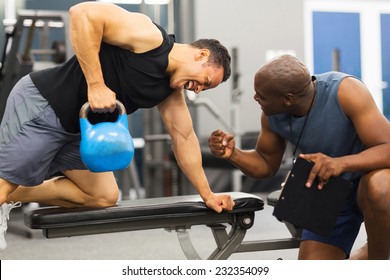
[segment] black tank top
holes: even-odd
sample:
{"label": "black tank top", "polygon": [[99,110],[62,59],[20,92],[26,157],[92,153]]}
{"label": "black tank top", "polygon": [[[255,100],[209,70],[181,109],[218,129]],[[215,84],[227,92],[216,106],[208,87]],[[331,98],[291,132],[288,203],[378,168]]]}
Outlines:
{"label": "black tank top", "polygon": [[[132,113],[140,108],[148,108],[153,107],[160,103],[170,95],[174,90],[170,87],[170,77],[166,72],[168,64],[168,56],[174,44],[175,40],[173,35],[168,35],[162,27],[156,24],[163,36],[163,42],[160,47],[144,53],[139,54],[114,46],[104,43],[101,44],[100,57],[101,66],[105,82],[110,89],[116,93],[116,98],[124,104],[128,114]],[[76,57],[74,55],[70,60],[58,66],[31,73],[31,78],[37,88],[53,108],[66,131],[76,133],[80,131],[79,120],[79,111],[81,107],[87,100],[87,86],[86,81]],[[112,114],[92,114],[87,118],[93,123],[104,121],[114,121],[117,117]]]}

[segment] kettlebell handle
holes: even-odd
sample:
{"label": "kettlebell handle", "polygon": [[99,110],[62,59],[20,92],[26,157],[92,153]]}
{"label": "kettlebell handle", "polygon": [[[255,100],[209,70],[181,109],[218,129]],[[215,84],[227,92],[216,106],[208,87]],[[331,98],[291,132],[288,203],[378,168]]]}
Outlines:
{"label": "kettlebell handle", "polygon": [[[87,118],[87,113],[89,112],[90,108],[89,102],[87,102],[81,107],[79,115],[80,118]],[[116,100],[116,107],[118,110],[119,115],[123,115],[126,114],[126,110],[124,105],[118,100]]]}

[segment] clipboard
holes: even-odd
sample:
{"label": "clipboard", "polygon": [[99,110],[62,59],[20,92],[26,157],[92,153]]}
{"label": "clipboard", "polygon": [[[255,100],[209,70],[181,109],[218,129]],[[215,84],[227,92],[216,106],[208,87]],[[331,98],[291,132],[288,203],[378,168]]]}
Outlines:
{"label": "clipboard", "polygon": [[297,158],[292,169],[288,175],[277,203],[274,209],[273,214],[276,218],[325,237],[329,237],[342,207],[352,187],[352,183],[340,177],[331,177],[327,184],[320,191],[317,187],[318,183],[314,181],[311,187],[307,188],[305,184],[314,163],[301,158]]}

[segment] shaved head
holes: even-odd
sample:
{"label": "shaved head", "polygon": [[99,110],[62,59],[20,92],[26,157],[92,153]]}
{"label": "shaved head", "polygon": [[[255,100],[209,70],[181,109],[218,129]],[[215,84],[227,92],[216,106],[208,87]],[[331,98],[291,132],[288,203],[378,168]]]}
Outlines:
{"label": "shaved head", "polygon": [[255,76],[255,84],[259,86],[266,91],[276,93],[283,95],[289,93],[298,94],[311,82],[311,74],[305,65],[296,57],[291,55],[286,54],[277,57],[269,61],[258,70]]}

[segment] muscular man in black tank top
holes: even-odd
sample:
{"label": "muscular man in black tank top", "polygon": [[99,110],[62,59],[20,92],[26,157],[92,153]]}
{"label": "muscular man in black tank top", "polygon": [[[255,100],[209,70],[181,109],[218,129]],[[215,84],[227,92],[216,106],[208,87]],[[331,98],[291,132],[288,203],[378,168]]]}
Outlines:
{"label": "muscular man in black tank top", "polygon": [[[124,104],[129,114],[140,108],[148,108],[157,106],[167,130],[172,139],[174,153],[181,169],[195,187],[207,205],[216,211],[231,210],[234,204],[230,196],[223,194],[213,194],[203,170],[199,143],[194,131],[190,114],[183,93],[184,89],[197,93],[217,86],[228,79],[230,75],[230,57],[227,49],[214,39],[202,39],[189,44],[176,44],[174,38],[143,14],[129,12],[113,4],[96,2],[83,2],[70,8],[70,36],[75,55],[62,65],[30,74],[34,86],[53,109],[64,132],[74,136],[80,132],[78,114],[82,105],[88,101],[93,112],[114,112],[117,98]],[[93,173],[77,165],[72,166],[67,163],[61,170],[65,177],[36,182],[34,187],[26,187],[29,178],[17,180],[9,178],[22,178],[23,169],[15,166],[14,170],[0,166],[0,204],[9,205],[10,201],[36,202],[67,207],[92,206],[108,206],[116,204],[118,197],[118,189],[113,173]],[[35,156],[28,162],[23,162],[24,166],[30,166],[39,162]],[[14,157],[7,151],[0,150],[0,155],[9,158]],[[37,147],[25,147],[27,153]],[[35,155],[48,154],[43,150]],[[56,155],[47,160],[56,161]],[[7,126],[3,119],[2,130]],[[9,212],[11,208],[7,206],[4,211]]]}

